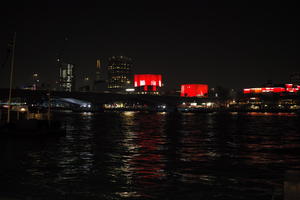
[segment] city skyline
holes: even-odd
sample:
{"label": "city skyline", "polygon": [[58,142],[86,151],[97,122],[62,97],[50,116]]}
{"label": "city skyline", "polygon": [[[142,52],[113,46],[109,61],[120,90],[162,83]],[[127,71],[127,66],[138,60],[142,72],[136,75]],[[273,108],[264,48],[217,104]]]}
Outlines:
{"label": "city skyline", "polygon": [[[272,80],[276,83],[287,82],[291,74],[298,71],[299,61],[296,54],[299,45],[296,28],[298,14],[289,5],[275,2],[271,5],[264,3],[258,4],[246,2],[236,4],[232,3],[212,5],[208,3],[193,3],[188,6],[147,5],[111,4],[92,4],[80,2],[62,2],[58,4],[54,1],[47,1],[39,4],[33,1],[22,1],[18,4],[10,3],[15,9],[15,15],[11,16],[8,5],[2,14],[1,21],[5,29],[0,33],[1,57],[1,63],[4,61],[7,44],[13,31],[17,31],[16,64],[16,78],[15,85],[30,81],[33,72],[39,73],[41,79],[54,81],[60,69],[55,69],[57,55],[63,51],[66,62],[74,63],[77,69],[83,73],[78,75],[78,79],[82,78],[87,74],[93,74],[95,67],[95,60],[100,57],[103,67],[107,67],[107,57],[122,55],[127,56],[133,59],[133,73],[155,73],[163,75],[165,86],[169,89],[178,89],[180,84],[193,83],[203,83],[213,87],[219,85],[230,88],[241,88],[254,86],[262,84],[268,80]],[[8,87],[8,66],[1,69],[0,87]]]}

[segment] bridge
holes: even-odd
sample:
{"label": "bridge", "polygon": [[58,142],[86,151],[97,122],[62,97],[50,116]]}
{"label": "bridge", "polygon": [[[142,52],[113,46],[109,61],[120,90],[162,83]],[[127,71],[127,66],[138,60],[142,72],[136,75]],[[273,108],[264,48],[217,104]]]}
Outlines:
{"label": "bridge", "polygon": [[[107,93],[87,92],[70,92],[54,91],[50,91],[51,98],[61,99],[70,98],[78,100],[92,103],[94,105],[100,106],[111,103],[116,102],[129,102],[136,103],[136,102],[145,104],[150,105],[159,105],[164,104],[168,106],[174,107],[179,104],[183,102],[195,102],[199,103],[208,102],[213,102],[215,103],[219,101],[215,98],[197,98],[174,96],[158,95],[124,94]],[[29,90],[14,89],[12,92],[12,98],[19,98],[29,103],[34,102],[40,101],[44,100],[44,101],[48,99],[48,91],[44,90],[40,90],[34,91]],[[9,91],[8,89],[0,89],[0,100],[5,101],[8,99],[8,95]]]}

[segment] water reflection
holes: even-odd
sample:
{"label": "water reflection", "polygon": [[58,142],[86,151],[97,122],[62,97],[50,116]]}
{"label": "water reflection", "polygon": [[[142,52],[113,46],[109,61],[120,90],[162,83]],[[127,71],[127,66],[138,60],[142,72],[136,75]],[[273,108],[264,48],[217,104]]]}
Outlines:
{"label": "water reflection", "polygon": [[[263,199],[283,199],[284,177],[285,170],[300,169],[300,157],[298,153],[300,149],[299,118],[295,116],[285,115],[266,115],[213,113],[207,114],[183,113],[108,112],[96,114],[86,113],[70,114],[57,114],[57,118],[63,120],[67,131],[67,136],[56,140],[0,140],[0,189],[0,197],[16,197],[36,199],[207,199]],[[14,188],[20,188],[17,192]]]}
{"label": "water reflection", "polygon": [[[126,182],[128,186],[132,185],[136,186],[130,189],[135,191],[126,191],[118,194],[122,197],[146,197],[152,195],[144,191],[144,187],[151,187],[153,191],[154,189],[160,187],[156,179],[161,179],[165,176],[164,169],[164,155],[160,153],[161,149],[161,146],[165,144],[164,131],[163,126],[165,118],[164,115],[156,115],[148,116],[144,113],[134,112],[125,112],[121,115],[122,119],[123,140],[122,144],[125,152],[121,159],[122,165],[120,169],[126,177]],[[155,128],[152,124],[156,124]]]}

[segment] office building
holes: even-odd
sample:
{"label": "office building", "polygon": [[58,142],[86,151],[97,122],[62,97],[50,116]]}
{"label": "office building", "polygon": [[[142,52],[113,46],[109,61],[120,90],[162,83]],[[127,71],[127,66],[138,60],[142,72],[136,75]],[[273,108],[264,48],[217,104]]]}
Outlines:
{"label": "office building", "polygon": [[59,87],[61,91],[63,91],[70,92],[75,90],[75,81],[74,70],[74,66],[73,64],[63,63],[64,62],[60,63],[60,70],[59,83]]}
{"label": "office building", "polygon": [[32,83],[33,90],[38,90],[39,88],[39,84],[40,86],[39,82],[40,82],[39,78],[39,74],[37,73],[33,73],[32,77],[33,79],[33,85]]}
{"label": "office building", "polygon": [[103,80],[103,77],[100,75],[102,75],[101,72],[101,64],[100,59],[97,59],[96,62],[96,67],[95,78],[95,82],[97,82]]}
{"label": "office building", "polygon": [[108,59],[108,68],[107,66],[108,74],[108,89],[112,92],[125,93],[126,89],[131,88],[132,86],[132,65],[133,67],[132,59],[128,57],[122,56],[113,56]]}
{"label": "office building", "polygon": [[96,62],[96,67],[93,86],[93,91],[96,92],[105,92],[107,89],[107,82],[104,77],[104,76],[103,68],[101,68],[101,63],[100,59],[97,59]]}

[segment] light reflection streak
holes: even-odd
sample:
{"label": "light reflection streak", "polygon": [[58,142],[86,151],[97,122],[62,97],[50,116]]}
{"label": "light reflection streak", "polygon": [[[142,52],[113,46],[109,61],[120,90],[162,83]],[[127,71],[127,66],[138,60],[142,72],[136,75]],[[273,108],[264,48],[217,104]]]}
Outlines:
{"label": "light reflection streak", "polygon": [[295,113],[282,113],[278,112],[280,113],[263,112],[250,112],[246,113],[242,113],[245,115],[256,116],[281,116],[290,117],[294,117],[298,115]]}
{"label": "light reflection streak", "polygon": [[[164,156],[158,152],[161,150],[160,146],[165,144],[164,136],[162,138],[162,133],[163,127],[160,126],[165,117],[165,115],[158,114],[150,119],[143,117],[144,113],[132,112],[124,112],[121,114],[122,120],[123,131],[124,136],[122,144],[126,154],[121,157],[123,166],[115,168],[115,172],[120,172],[126,179],[126,183],[129,185],[135,184],[137,188],[133,188],[126,191],[115,193],[122,197],[134,197],[147,196],[147,194],[141,192],[142,188],[149,184],[153,187],[160,187],[154,180],[161,179],[166,176],[164,168]],[[157,124],[157,127],[145,128],[154,123]],[[134,131],[133,131],[127,127],[135,127]],[[147,122],[151,119],[151,123]],[[157,120],[157,123],[153,122]],[[144,131],[140,131],[141,128]]]}
{"label": "light reflection streak", "polygon": [[89,132],[92,128],[91,122],[93,114],[88,113],[86,114],[82,114],[83,120],[81,126],[84,127],[83,131],[77,130],[74,125],[75,121],[70,121],[67,125],[67,129],[69,132],[66,137],[67,141],[61,148],[60,146],[60,152],[57,156],[57,163],[58,161],[57,167],[62,170],[58,174],[56,182],[59,182],[69,180],[77,180],[80,173],[83,176],[91,173],[92,169],[94,165],[94,159],[93,146],[91,142],[91,133]]}

